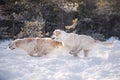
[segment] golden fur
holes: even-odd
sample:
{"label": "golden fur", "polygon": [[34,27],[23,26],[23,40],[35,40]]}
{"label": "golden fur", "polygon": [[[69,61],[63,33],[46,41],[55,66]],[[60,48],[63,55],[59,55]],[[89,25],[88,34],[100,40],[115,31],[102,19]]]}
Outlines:
{"label": "golden fur", "polygon": [[29,55],[34,56],[40,56],[49,54],[50,52],[57,48],[59,48],[63,46],[62,42],[53,40],[49,38],[23,38],[25,39],[20,39],[14,40],[11,44],[10,42],[9,48],[12,49],[19,48],[25,50]]}

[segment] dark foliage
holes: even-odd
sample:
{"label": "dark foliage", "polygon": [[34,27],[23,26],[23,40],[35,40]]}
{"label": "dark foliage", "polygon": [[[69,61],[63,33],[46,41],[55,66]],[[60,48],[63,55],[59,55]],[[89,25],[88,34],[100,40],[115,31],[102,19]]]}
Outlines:
{"label": "dark foliage", "polygon": [[[56,29],[60,29],[64,30],[68,32],[75,32],[78,34],[84,34],[92,36],[97,39],[102,40],[104,40],[112,36],[116,36],[120,38],[120,1],[118,0],[110,0],[112,1],[106,0],[65,0],[67,1],[61,0],[61,3],[58,2],[60,1],[54,0],[1,0],[0,3],[0,38],[6,38],[13,37],[19,38],[19,34],[21,35],[21,37],[30,37],[32,34],[32,37],[37,37],[37,35],[36,31],[41,32],[41,33],[44,37],[47,36],[51,36],[53,31]],[[72,10],[70,11],[66,11],[64,10],[66,9],[62,8],[67,2],[75,4],[76,2],[78,5],[77,11]],[[66,29],[65,26],[73,25],[72,24],[72,20],[76,19],[74,18],[78,18],[78,23],[76,27],[74,28]],[[29,22],[34,24],[34,25],[30,26],[26,24],[28,23],[25,22]],[[36,24],[33,23],[36,22],[36,21],[39,22]],[[31,28],[34,29],[34,30],[31,30]],[[35,30],[37,29],[39,29],[40,30]],[[24,34],[25,35],[22,35],[20,34]]]}

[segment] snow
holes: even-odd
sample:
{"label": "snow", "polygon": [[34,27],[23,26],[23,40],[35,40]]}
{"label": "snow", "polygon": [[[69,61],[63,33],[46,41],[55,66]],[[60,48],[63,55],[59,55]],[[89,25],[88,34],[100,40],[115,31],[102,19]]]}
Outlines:
{"label": "snow", "polygon": [[110,38],[110,39],[106,41],[113,41],[116,43],[111,47],[97,46],[97,47],[91,51],[90,56],[86,58],[84,57],[83,56],[83,52],[80,52],[79,55],[81,57],[75,57],[69,54],[67,51],[63,50],[57,50],[53,51],[50,55],[41,57],[32,57],[28,55],[27,54],[25,51],[17,49],[15,50],[11,50],[8,48],[8,44],[13,40],[8,40],[0,41],[0,80],[120,80],[120,41],[114,38]]}

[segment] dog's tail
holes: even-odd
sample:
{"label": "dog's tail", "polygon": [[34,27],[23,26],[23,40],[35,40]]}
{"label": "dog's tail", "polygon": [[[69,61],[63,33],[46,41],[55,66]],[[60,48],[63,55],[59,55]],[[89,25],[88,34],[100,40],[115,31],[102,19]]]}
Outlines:
{"label": "dog's tail", "polygon": [[107,46],[111,46],[110,47],[114,45],[114,41],[110,42],[105,42],[97,40],[96,39],[96,43]]}

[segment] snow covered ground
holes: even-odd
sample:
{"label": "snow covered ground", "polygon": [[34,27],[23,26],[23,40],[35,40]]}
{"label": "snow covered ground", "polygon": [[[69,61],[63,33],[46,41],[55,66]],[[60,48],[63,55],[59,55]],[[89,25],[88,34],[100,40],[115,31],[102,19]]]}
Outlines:
{"label": "snow covered ground", "polygon": [[41,57],[32,57],[28,55],[27,54],[27,53],[21,50],[15,49],[17,50],[11,50],[7,48],[8,44],[12,41],[10,40],[0,41],[0,80],[120,80],[120,41],[114,38],[111,38],[107,41],[115,41],[115,43],[111,48],[98,46],[90,53],[91,56],[86,58],[82,57],[83,52],[82,52],[78,55],[82,58],[76,57],[74,57],[67,52],[59,50],[57,50],[51,53],[50,55]]}

